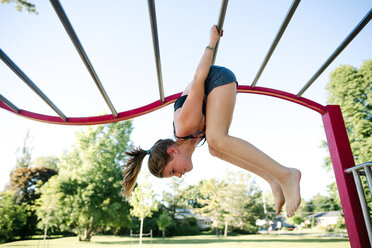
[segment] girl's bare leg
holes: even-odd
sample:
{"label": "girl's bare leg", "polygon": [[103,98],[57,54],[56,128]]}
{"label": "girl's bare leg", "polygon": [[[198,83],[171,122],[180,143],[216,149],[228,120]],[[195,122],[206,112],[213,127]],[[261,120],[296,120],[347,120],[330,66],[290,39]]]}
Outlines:
{"label": "girl's bare leg", "polygon": [[235,104],[236,94],[236,83],[231,83],[216,88],[210,93],[207,99],[207,111],[206,116],[207,128],[206,133],[208,143],[212,150],[227,154],[254,166],[277,180],[282,188],[286,203],[286,210],[289,217],[293,216],[301,201],[299,184],[301,176],[301,174],[299,170],[292,168],[285,167],[278,163],[267,155],[249,143],[241,139],[228,135],[228,132],[230,125]]}
{"label": "girl's bare leg", "polygon": [[214,156],[219,158],[225,161],[235,165],[241,168],[249,171],[259,176],[269,183],[270,186],[273,194],[276,207],[276,213],[279,214],[281,209],[285,202],[285,200],[282,189],[280,184],[276,179],[259,168],[251,164],[239,159],[232,156],[228,154],[217,151],[210,147],[210,153]]}

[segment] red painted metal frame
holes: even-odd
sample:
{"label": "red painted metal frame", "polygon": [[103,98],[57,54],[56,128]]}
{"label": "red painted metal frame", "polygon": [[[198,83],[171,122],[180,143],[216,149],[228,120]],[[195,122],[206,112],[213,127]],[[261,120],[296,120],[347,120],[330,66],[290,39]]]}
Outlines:
{"label": "red painted metal frame", "polygon": [[[343,209],[351,246],[353,247],[368,247],[369,243],[367,234],[367,230],[363,219],[361,207],[358,198],[354,181],[352,175],[345,174],[346,169],[355,166],[354,161],[341,112],[340,107],[331,105],[325,106],[302,97],[298,97],[293,94],[274,89],[259,87],[254,87],[243,85],[238,86],[238,93],[250,93],[270,96],[293,102],[314,110],[322,115],[323,122],[330,152]],[[38,121],[56,124],[69,125],[85,125],[104,124],[121,121],[137,117],[151,112],[173,103],[176,99],[180,97],[181,92],[173,95],[166,97],[164,103],[159,100],[145,106],[119,113],[117,119],[112,115],[108,115],[89,117],[81,117],[69,118],[65,121],[61,118],[57,116],[51,116],[39,114],[20,109],[19,113],[17,113],[0,101],[0,107],[11,112],[24,117]]]}
{"label": "red painted metal frame", "polygon": [[[68,117],[66,121],[57,116],[44,115],[21,109],[18,114],[0,101],[0,107],[11,112],[26,118],[38,121],[55,124],[68,125],[89,125],[104,124],[121,121],[134,118],[151,112],[166,106],[174,102],[182,93],[178,93],[170,96],[166,97],[164,103],[159,100],[145,106],[130,110],[119,113],[116,119],[112,114],[99,116],[87,117]],[[253,87],[244,85],[240,85],[237,92],[244,93],[251,93],[271,96],[294,102],[316,111],[321,114],[326,113],[325,107],[317,103],[302,97],[298,98],[293,94],[273,89],[261,87]]]}
{"label": "red painted metal frame", "polygon": [[250,93],[264,95],[270,96],[286,100],[302,105],[315,111],[323,115],[324,114],[326,113],[326,108],[322,105],[308,99],[301,97],[298,98],[295,94],[293,94],[286,92],[274,89],[262,87],[255,87],[243,85],[242,85],[238,87],[238,92],[241,93]]}
{"label": "red painted metal frame", "polygon": [[112,114],[99,116],[85,117],[67,117],[66,121],[57,116],[53,116],[40,114],[21,109],[16,113],[2,102],[0,100],[0,107],[9,111],[16,114],[26,118],[38,121],[52,124],[69,125],[89,125],[106,124],[125,120],[134,118],[151,112],[166,106],[174,102],[182,94],[180,93],[166,97],[164,103],[161,103],[161,99],[150,104],[134,109],[119,113],[116,119]]}
{"label": "red painted metal frame", "polygon": [[357,191],[353,177],[353,175],[345,172],[347,168],[352,168],[355,164],[354,159],[347,134],[341,111],[340,106],[336,105],[330,105],[326,106],[327,112],[322,117],[332,162],[338,189],[343,210],[351,247],[370,247],[366,226],[363,217],[362,210],[358,196]]}

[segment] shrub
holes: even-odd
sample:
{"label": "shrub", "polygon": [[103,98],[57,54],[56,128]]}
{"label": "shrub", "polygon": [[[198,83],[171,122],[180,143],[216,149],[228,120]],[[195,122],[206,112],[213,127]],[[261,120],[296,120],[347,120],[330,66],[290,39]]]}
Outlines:
{"label": "shrub", "polygon": [[198,235],[199,233],[199,229],[197,227],[188,225],[186,224],[179,224],[176,230],[176,235],[182,236],[189,235]]}
{"label": "shrub", "polygon": [[334,232],[335,230],[335,225],[327,225],[325,229],[326,232]]}
{"label": "shrub", "polygon": [[13,192],[7,191],[9,192],[0,192],[0,217],[1,215],[0,222],[0,242],[8,241],[15,238],[16,234],[20,232],[21,229],[25,226],[27,218],[27,212],[26,207],[16,203],[15,201],[15,197]]}
{"label": "shrub", "polygon": [[258,227],[255,225],[250,224],[252,223],[246,223],[245,228],[244,226],[244,231],[245,231],[249,234],[256,234],[258,231]]}

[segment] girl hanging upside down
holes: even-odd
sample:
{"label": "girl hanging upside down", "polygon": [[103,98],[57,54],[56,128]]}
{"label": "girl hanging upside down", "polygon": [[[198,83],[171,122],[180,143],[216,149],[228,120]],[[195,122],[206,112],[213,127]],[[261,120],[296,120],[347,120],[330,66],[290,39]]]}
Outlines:
{"label": "girl hanging upside down", "polygon": [[173,122],[175,140],[169,139],[159,139],[148,151],[138,148],[126,153],[129,157],[124,174],[124,179],[122,183],[124,190],[123,194],[128,198],[136,182],[144,156],[149,155],[148,164],[149,170],[154,176],[162,178],[175,176],[179,177],[192,170],[193,166],[191,158],[197,144],[206,139],[211,155],[233,164],[256,174],[264,179],[270,184],[275,201],[277,214],[279,214],[282,207],[286,202],[287,217],[292,217],[300,204],[300,187],[301,171],[283,166],[246,141],[229,135],[229,129],[232,119],[238,85],[235,75],[229,69],[218,66],[210,66],[215,46],[219,38],[219,34],[216,26],[212,26],[210,34],[210,41],[203,54],[192,81],[183,92],[182,96],[174,103],[174,124]]}

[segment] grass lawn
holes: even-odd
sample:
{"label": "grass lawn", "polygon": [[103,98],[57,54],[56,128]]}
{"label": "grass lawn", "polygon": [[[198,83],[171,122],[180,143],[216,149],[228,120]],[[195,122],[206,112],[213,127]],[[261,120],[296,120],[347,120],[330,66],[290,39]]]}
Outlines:
{"label": "grass lawn", "polygon": [[[243,247],[258,248],[285,247],[294,248],[298,247],[305,248],[336,248],[351,247],[347,238],[321,236],[314,234],[310,234],[292,233],[294,234],[268,235],[250,235],[232,236],[224,238],[213,236],[188,236],[167,238],[164,240],[160,238],[153,238],[151,243],[150,238],[144,238],[142,248],[157,248],[166,247],[173,248],[199,247],[230,248]],[[138,239],[121,236],[94,236],[90,242],[79,242],[77,237],[69,237],[47,240],[45,243],[41,240],[29,240],[12,242],[0,245],[0,248],[12,247],[39,248],[119,248],[123,247],[134,248],[139,247]]]}

